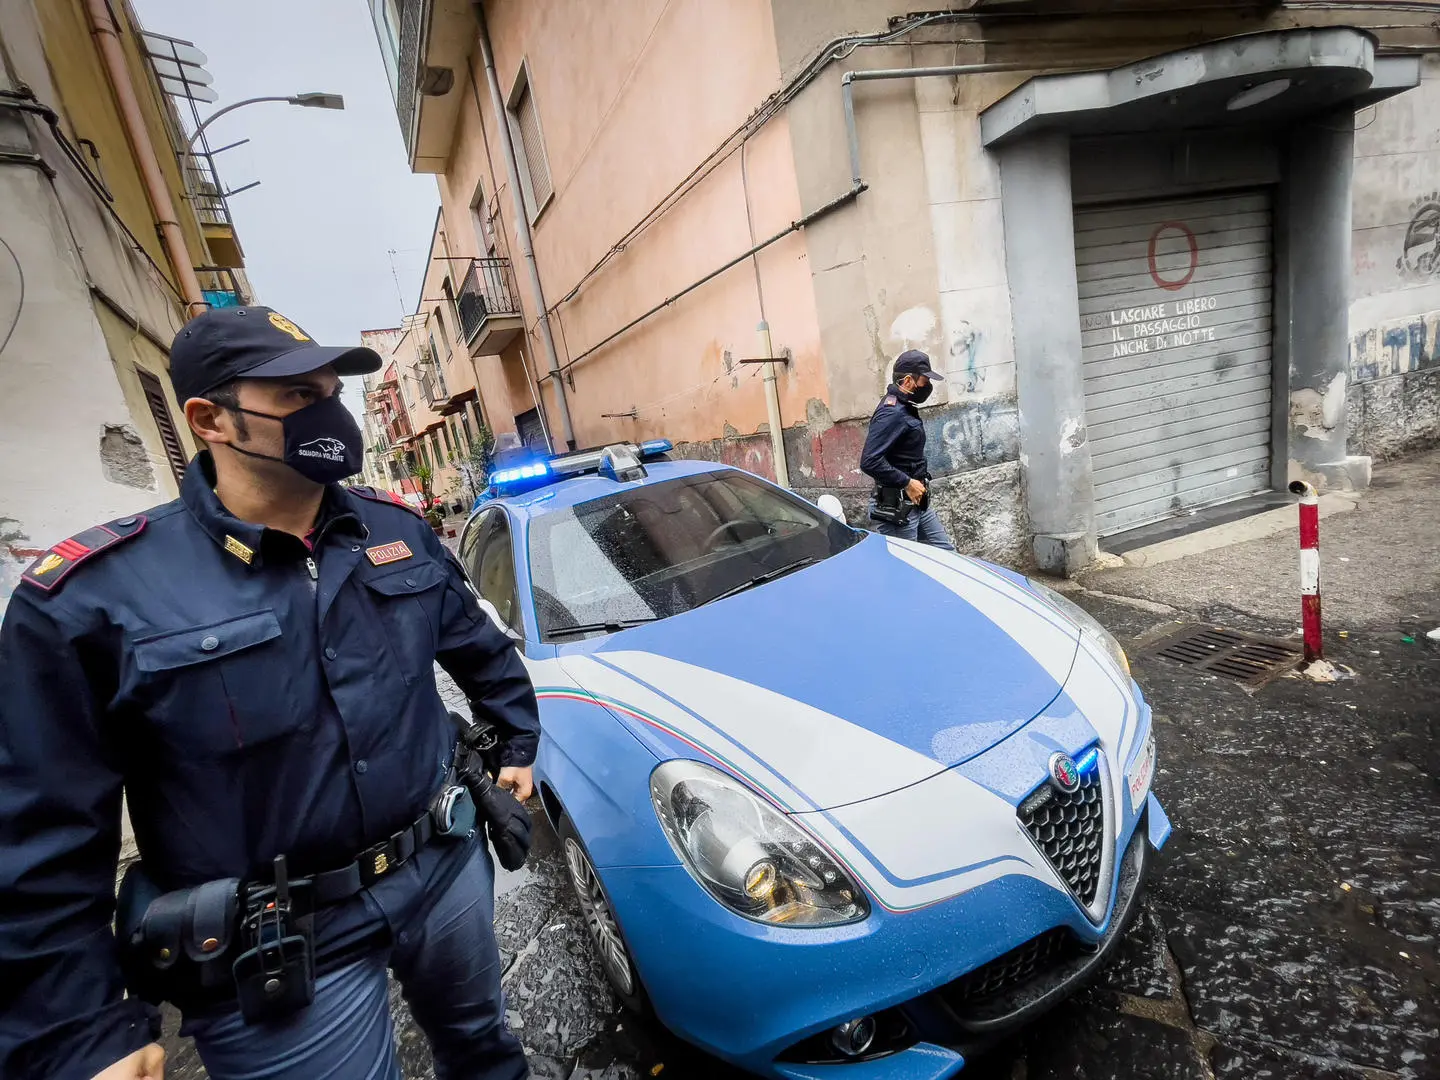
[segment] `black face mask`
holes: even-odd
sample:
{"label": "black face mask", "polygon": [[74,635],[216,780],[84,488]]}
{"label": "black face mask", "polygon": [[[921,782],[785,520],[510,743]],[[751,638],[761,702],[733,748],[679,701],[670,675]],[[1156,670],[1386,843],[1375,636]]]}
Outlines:
{"label": "black face mask", "polygon": [[279,458],[247,450],[232,443],[232,448],[247,456],[282,462],[312,481],[323,484],[335,482],[360,472],[363,461],[363,435],[352,414],[336,394],[315,402],[283,417],[237,407],[236,411],[281,422],[284,433],[284,456]]}
{"label": "black face mask", "polygon": [[917,386],[907,393],[902,390],[902,394],[909,403],[918,404],[922,403],[928,399],[933,391],[933,384],[925,384],[927,385]]}

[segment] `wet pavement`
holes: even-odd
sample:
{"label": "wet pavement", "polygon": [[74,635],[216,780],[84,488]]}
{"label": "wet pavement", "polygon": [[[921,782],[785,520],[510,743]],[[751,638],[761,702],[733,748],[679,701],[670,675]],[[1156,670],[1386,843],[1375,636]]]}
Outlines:
{"label": "wet pavement", "polygon": [[[983,1080],[1419,1080],[1440,1074],[1440,648],[1423,633],[1440,624],[1439,512],[1409,543],[1428,547],[1428,557],[1407,550],[1406,559],[1421,569],[1347,612],[1346,637],[1330,629],[1326,656],[1354,671],[1332,684],[1282,677],[1257,691],[1146,654],[1146,647],[1180,623],[1200,621],[1279,637],[1296,629],[1285,605],[1272,596],[1177,587],[1165,567],[1090,575],[1072,595],[1125,642],[1154,713],[1160,755],[1155,788],[1176,830],[1155,869],[1143,909],[1115,961],[1084,991],[1029,1029],[969,1065],[963,1075]],[[552,832],[538,816],[535,858],[520,875],[501,875],[496,916],[511,1026],[527,1047],[536,1077],[617,1080],[653,1076],[711,1078],[741,1075],[676,1043],[653,1025],[620,1011],[593,956]],[[427,1046],[396,994],[394,1007],[406,1077],[433,1077]],[[1234,574],[1268,575],[1275,554],[1261,541],[1228,550]],[[191,1052],[172,1038],[172,1077],[204,1076]],[[1382,512],[1369,520],[1376,531],[1395,527]]]}

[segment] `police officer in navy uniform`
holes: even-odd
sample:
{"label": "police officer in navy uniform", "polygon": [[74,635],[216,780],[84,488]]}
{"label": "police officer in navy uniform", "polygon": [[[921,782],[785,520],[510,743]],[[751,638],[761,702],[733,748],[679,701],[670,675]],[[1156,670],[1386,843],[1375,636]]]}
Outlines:
{"label": "police officer in navy uniform", "polygon": [[[443,837],[429,809],[451,766],[456,732],[435,688],[435,660],[457,680],[476,716],[501,736],[498,783],[528,798],[539,729],[535,691],[511,642],[485,618],[455,561],[422,518],[381,493],[336,483],[361,469],[362,434],[340,398],[340,376],[376,371],[381,359],[368,348],[322,347],[279,312],[251,307],[213,310],[191,321],[174,340],[170,374],[192,432],[209,447],[187,469],[179,500],[90,529],[58,544],[23,573],[0,629],[0,1076],[72,1079],[160,1077],[163,1068],[156,1009],[124,991],[112,921],[124,792],[145,875],[164,896],[199,897],[206,884],[241,878],[247,895],[287,867],[291,878],[317,874],[309,917],[312,998],[287,1017],[256,1023],[241,1012],[236,987],[179,1006],[211,1077],[400,1077],[387,997],[387,968],[392,969],[433,1049],[438,1076],[509,1080],[529,1075],[520,1043],[506,1027],[493,922],[492,855],[472,829]],[[228,978],[235,930],[201,904],[187,918],[179,965],[217,953]],[[305,986],[298,952],[271,951],[285,971],[255,988],[261,996]]]}
{"label": "police officer in navy uniform", "polygon": [[929,398],[933,382],[944,378],[931,368],[928,355],[918,350],[907,350],[893,364],[892,381],[872,417],[861,457],[861,470],[877,483],[870,509],[876,532],[907,539],[954,551],[954,547],[929,500],[930,473],[925,455],[926,434],[917,406]]}

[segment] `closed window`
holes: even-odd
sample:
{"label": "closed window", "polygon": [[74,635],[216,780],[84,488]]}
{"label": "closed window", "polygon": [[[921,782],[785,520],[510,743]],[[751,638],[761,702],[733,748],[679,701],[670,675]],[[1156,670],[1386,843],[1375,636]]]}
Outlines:
{"label": "closed window", "polygon": [[488,512],[471,525],[462,544],[461,558],[465,569],[480,596],[494,607],[501,621],[507,626],[518,631],[520,627],[514,562],[509,524],[503,512],[497,509]]}
{"label": "closed window", "polygon": [[537,109],[529,78],[528,61],[522,66],[510,96],[509,108],[512,136],[519,161],[523,192],[531,220],[538,217],[553,193],[549,168]]}
{"label": "closed window", "polygon": [[392,97],[398,94],[398,81],[400,38],[400,22],[396,0],[370,0],[371,13],[383,61],[392,92]]}

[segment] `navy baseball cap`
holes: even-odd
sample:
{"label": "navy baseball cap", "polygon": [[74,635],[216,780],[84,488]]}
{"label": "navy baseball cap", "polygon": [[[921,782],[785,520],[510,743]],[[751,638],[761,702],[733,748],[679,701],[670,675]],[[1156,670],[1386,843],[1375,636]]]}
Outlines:
{"label": "navy baseball cap", "polygon": [[944,377],[932,369],[930,365],[930,359],[927,354],[919,350],[906,350],[894,362],[892,378],[897,382],[906,375],[925,376],[934,381],[944,381]]}
{"label": "navy baseball cap", "polygon": [[183,404],[188,398],[203,397],[205,393],[236,378],[273,378],[308,373],[331,364],[340,376],[372,373],[383,365],[379,354],[365,346],[319,346],[293,321],[266,306],[213,308],[191,320],[176,335],[170,352],[170,376],[178,401]]}

